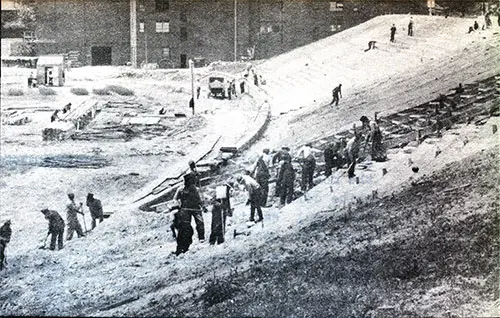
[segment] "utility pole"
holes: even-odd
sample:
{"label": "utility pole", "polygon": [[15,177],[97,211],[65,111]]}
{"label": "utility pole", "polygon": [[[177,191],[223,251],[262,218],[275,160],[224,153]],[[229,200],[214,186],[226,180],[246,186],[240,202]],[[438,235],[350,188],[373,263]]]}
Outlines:
{"label": "utility pole", "polygon": [[192,113],[194,116],[195,112],[194,99],[195,94],[194,85],[194,63],[192,59],[189,60],[189,65],[191,73],[191,97],[192,95],[189,105],[192,109]]}
{"label": "utility pole", "polygon": [[236,63],[237,59],[237,0],[234,0],[234,60]]}
{"label": "utility pole", "polygon": [[131,53],[130,51],[131,56],[130,56],[132,67],[137,68],[137,9],[137,5],[136,0],[130,0],[130,45]]}

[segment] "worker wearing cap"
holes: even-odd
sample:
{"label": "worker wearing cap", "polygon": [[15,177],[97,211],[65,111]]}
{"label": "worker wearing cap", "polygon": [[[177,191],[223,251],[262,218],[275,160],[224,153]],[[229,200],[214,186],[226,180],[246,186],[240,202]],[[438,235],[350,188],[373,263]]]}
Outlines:
{"label": "worker wearing cap", "polygon": [[237,181],[243,184],[248,192],[249,198],[247,201],[247,205],[250,205],[250,217],[249,222],[255,222],[255,209],[257,211],[259,219],[256,222],[260,222],[263,220],[263,216],[261,207],[262,197],[261,187],[260,186],[255,179],[254,179],[249,175],[244,175],[238,177]]}
{"label": "worker wearing cap", "polygon": [[65,224],[63,219],[57,211],[46,209],[41,210],[41,211],[49,222],[49,228],[47,236],[52,234],[50,246],[50,250],[55,250],[56,239],[57,241],[59,250],[63,248],[63,242],[64,228]]}

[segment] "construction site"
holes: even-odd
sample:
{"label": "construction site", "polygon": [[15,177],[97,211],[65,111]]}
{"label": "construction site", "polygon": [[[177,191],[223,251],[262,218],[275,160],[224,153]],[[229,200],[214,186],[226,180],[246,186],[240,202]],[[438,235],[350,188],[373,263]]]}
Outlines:
{"label": "construction site", "polygon": [[[13,234],[6,250],[7,265],[0,273],[0,314],[10,316],[180,316],[209,317],[500,317],[499,205],[500,23],[468,34],[468,28],[483,17],[414,16],[415,35],[406,36],[409,15],[382,15],[339,33],[265,60],[215,63],[191,70],[187,69],[138,69],[127,66],[85,66],[67,70],[63,87],[26,86],[33,69],[2,66],[0,159],[1,221],[11,220]],[[208,202],[217,186],[250,170],[265,147],[274,153],[286,145],[293,153],[307,143],[317,150],[313,189],[301,191],[299,176],[294,187],[293,202],[283,206],[274,195],[276,167],[271,169],[269,206],[263,209],[264,222],[248,225],[247,191],[236,185],[231,198],[234,211],[226,226],[225,243],[213,246],[194,237],[189,252],[174,256],[176,241],[171,234],[173,197],[193,159],[200,171],[201,197]],[[327,177],[322,152],[329,143],[353,137],[362,116],[374,117],[376,112],[388,158],[383,162],[372,161],[365,148],[361,150],[355,178],[347,178],[345,166]],[[40,211],[47,208],[65,215],[68,193],[74,193],[78,203],[90,192],[102,201],[105,220],[88,233],[89,211],[84,209],[85,237],[65,242],[63,250],[51,251],[45,247],[47,223]],[[235,84],[237,94],[211,94],[209,77],[216,75]],[[331,105],[332,88],[342,83],[342,96],[338,105]],[[395,42],[389,41],[389,29],[394,23],[398,28]],[[211,213],[203,213],[206,232],[210,232]],[[365,50],[369,41],[376,41],[376,48]],[[298,177],[302,166],[293,162]]]}

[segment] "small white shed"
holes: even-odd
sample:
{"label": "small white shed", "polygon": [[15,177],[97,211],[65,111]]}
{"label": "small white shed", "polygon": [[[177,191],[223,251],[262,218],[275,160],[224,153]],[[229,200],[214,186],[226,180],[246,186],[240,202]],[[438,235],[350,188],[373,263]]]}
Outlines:
{"label": "small white shed", "polygon": [[62,55],[48,55],[44,56],[40,56],[37,63],[37,85],[58,86],[63,86],[65,81],[65,57]]}

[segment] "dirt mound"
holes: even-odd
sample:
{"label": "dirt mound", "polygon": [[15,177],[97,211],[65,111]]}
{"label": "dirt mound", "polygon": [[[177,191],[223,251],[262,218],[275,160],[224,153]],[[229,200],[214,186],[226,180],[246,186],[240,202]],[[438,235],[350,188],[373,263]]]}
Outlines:
{"label": "dirt mound", "polygon": [[[268,247],[248,252],[249,259],[253,264],[250,270],[221,278],[205,290],[217,294],[214,284],[220,289],[220,295],[204,295],[201,299],[211,299],[210,305],[201,301],[189,304],[204,316],[233,316],[250,315],[275,317],[280,316],[335,316],[339,317],[372,315],[381,316],[444,316],[448,314],[462,316],[480,316],[497,293],[499,247],[497,239],[499,234],[498,198],[498,182],[490,177],[498,174],[498,148],[449,165],[444,169],[415,183],[396,195],[360,205],[352,212],[347,211],[339,218],[330,217],[315,223],[289,238],[279,238],[280,242],[269,242]],[[233,295],[226,295],[229,289]]]}

